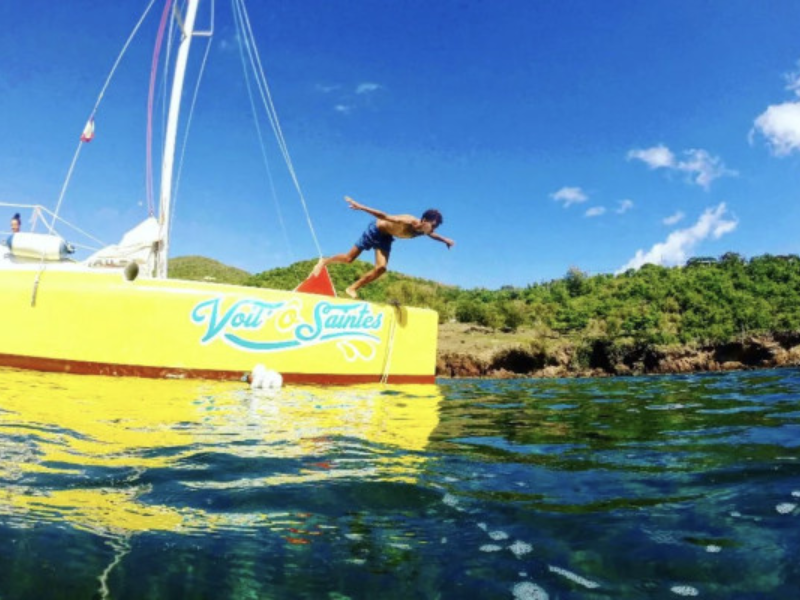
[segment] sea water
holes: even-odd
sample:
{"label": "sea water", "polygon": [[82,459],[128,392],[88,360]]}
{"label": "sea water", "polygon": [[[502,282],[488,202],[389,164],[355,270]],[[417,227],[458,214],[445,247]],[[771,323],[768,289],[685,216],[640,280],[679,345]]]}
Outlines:
{"label": "sea water", "polygon": [[252,392],[244,384],[102,378],[0,370],[0,599],[323,598],[499,598],[525,600],[584,598],[799,598],[800,577],[800,371],[788,370],[616,379],[441,381],[438,385],[340,388],[290,386],[274,393]]}

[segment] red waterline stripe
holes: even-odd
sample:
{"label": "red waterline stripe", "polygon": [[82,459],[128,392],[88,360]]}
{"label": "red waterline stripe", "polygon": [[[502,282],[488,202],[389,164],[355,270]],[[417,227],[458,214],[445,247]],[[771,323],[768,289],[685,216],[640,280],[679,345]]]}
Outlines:
{"label": "red waterline stripe", "polygon": [[[57,372],[77,374],[151,378],[158,379],[192,379],[241,380],[246,373],[242,371],[170,368],[133,365],[126,365],[34,357],[4,354],[0,354],[0,366],[46,372]],[[380,383],[381,375],[359,374],[289,373],[282,373],[284,383],[303,384],[348,385],[371,383]],[[397,374],[388,376],[388,384],[430,384],[435,382],[435,375],[408,375]]]}

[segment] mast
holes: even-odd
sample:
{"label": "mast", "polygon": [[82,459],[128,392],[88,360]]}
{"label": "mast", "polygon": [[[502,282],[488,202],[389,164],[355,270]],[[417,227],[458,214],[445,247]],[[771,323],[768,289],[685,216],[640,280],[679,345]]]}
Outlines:
{"label": "mast", "polygon": [[179,9],[175,5],[175,16],[182,34],[177,53],[167,121],[161,172],[160,191],[159,226],[159,246],[156,253],[156,278],[166,278],[168,270],[169,238],[171,199],[175,146],[180,109],[181,98],[187,62],[194,29],[199,0],[187,0],[185,16],[182,21]]}

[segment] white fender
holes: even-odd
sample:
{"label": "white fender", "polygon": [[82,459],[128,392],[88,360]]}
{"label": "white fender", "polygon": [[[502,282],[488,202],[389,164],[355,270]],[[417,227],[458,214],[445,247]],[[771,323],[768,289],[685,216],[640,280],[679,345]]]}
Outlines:
{"label": "white fender", "polygon": [[49,260],[56,261],[65,258],[67,254],[73,253],[74,249],[59,236],[51,234],[47,234],[23,232],[19,232],[11,235],[8,242],[12,255],[17,257]]}
{"label": "white fender", "polygon": [[252,371],[250,378],[251,389],[255,389],[276,390],[281,388],[283,383],[282,376],[276,371],[267,369],[263,364],[257,364]]}

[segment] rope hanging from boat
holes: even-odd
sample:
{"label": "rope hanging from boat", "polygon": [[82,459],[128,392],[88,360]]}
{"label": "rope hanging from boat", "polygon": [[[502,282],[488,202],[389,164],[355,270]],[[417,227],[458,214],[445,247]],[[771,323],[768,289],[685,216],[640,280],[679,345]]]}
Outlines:
{"label": "rope hanging from boat", "polygon": [[263,104],[266,111],[280,150],[301,203],[319,257],[323,256],[301,187],[298,180],[278,118],[260,58],[244,0],[232,0],[234,8],[239,12],[242,23],[242,41],[247,51],[251,66],[256,76],[256,81]]}
{"label": "rope hanging from boat", "polygon": [[153,216],[155,212],[155,207],[153,185],[152,148],[152,123],[156,76],[158,71],[158,61],[163,41],[164,33],[168,19],[171,6],[171,0],[166,0],[158,30],[152,60],[148,95],[147,116],[146,145],[146,194],[148,209],[148,215]]}
{"label": "rope hanging from boat", "polygon": [[388,312],[391,322],[389,336],[387,344],[387,348],[382,375],[380,381],[381,384],[388,384],[391,368],[391,360],[394,347],[394,341],[397,323],[399,318],[402,318],[402,309],[399,305],[395,305],[393,311]]}
{"label": "rope hanging from boat", "polygon": [[[88,129],[91,123],[93,131],[94,118],[105,93],[124,55],[155,2],[155,0],[151,0],[126,41],[111,70],[100,92],[88,119],[86,128],[84,130]],[[56,207],[53,213],[54,217],[48,228],[50,234],[52,234],[59,214],[60,208],[82,147],[87,140],[82,135],[75,152],[57,202]]]}
{"label": "rope hanging from boat", "polygon": [[[272,197],[281,230],[290,258],[293,260],[293,254],[286,227],[283,219],[271,169],[262,132],[260,125],[260,121],[253,96],[249,73],[245,57],[243,44],[239,44],[240,54],[247,92],[256,131]],[[233,13],[237,34],[240,39],[244,39],[243,30],[243,26],[240,13],[235,5]]]}

